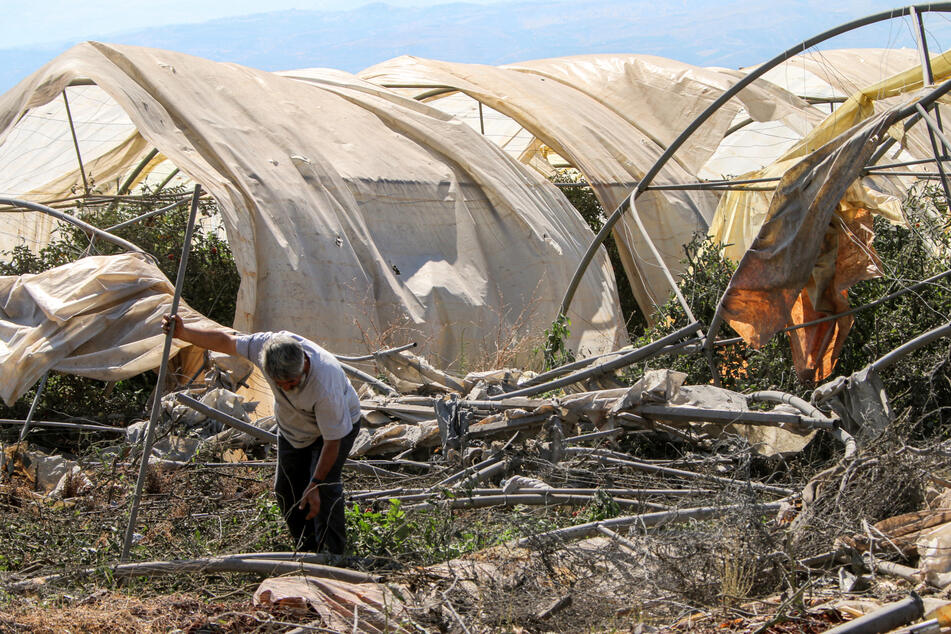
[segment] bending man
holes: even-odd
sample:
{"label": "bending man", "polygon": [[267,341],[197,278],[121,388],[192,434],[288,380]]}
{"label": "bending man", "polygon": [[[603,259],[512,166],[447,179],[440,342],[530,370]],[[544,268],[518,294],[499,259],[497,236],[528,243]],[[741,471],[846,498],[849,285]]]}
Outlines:
{"label": "bending man", "polygon": [[357,394],[334,356],[312,341],[285,331],[239,335],[223,329],[198,328],[184,324],[180,316],[174,315],[163,319],[165,332],[173,320],[175,338],[208,350],[245,357],[261,369],[274,395],[274,410],[278,428],[277,468],[274,487],[278,503],[298,549],[318,552],[325,549],[334,554],[343,554],[346,547],[346,529],[341,472],[360,427],[360,409]]}

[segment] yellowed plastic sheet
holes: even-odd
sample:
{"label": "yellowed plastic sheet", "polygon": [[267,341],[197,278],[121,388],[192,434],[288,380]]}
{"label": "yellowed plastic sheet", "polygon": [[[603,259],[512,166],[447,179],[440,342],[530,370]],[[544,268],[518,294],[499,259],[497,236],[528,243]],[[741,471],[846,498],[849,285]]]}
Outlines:
{"label": "yellowed plastic sheet", "polygon": [[[845,51],[824,51],[794,61],[805,68],[798,68],[790,61],[785,71],[786,76],[797,77],[797,73],[820,74],[834,89],[834,95],[852,86],[849,98],[814,129],[768,166],[740,177],[746,179],[780,177],[800,159],[862,121],[895,105],[902,98],[922,87],[921,69],[916,53],[905,51]],[[738,261],[755,238],[766,217],[772,195],[771,185],[767,184],[764,191],[730,191],[721,199],[709,233],[717,241],[725,245],[725,255]],[[864,207],[895,222],[902,222],[899,196],[904,190],[904,182],[880,176],[865,179],[863,185],[849,188],[844,204],[853,207]],[[921,136],[924,124],[920,122],[913,130],[919,134],[902,134],[900,125],[896,125],[885,132],[892,135],[911,152],[908,158],[931,158],[932,151],[926,136]],[[937,82],[951,77],[951,51],[932,57],[932,68]],[[909,63],[913,65],[882,80],[881,75],[892,71],[900,65]],[[873,56],[866,64],[863,56]]]}

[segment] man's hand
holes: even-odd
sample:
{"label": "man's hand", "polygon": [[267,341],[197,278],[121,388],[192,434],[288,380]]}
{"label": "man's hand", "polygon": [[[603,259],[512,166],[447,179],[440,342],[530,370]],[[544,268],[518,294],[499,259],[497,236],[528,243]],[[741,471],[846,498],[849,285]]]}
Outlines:
{"label": "man's hand", "polygon": [[184,324],[182,319],[177,313],[172,315],[163,315],[162,320],[162,329],[164,333],[168,334],[170,328],[174,323],[174,330],[176,334],[181,333],[184,329]]}
{"label": "man's hand", "polygon": [[305,518],[307,520],[313,519],[318,513],[320,509],[321,503],[319,492],[319,486],[315,484],[312,484],[305,492],[299,505],[299,510],[304,510],[305,506],[309,506],[309,510]]}

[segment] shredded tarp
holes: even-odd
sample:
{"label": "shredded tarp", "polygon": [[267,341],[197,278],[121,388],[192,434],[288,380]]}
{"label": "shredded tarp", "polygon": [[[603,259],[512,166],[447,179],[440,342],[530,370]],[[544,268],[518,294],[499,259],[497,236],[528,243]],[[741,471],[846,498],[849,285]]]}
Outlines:
{"label": "shredded tarp", "polygon": [[[380,583],[354,583],[326,578],[303,576],[288,576],[264,579],[253,595],[253,603],[258,606],[275,607],[298,611],[303,610],[313,610],[320,618],[320,624],[329,631],[375,634],[384,632],[397,634],[418,631],[401,596],[412,596],[407,589],[394,589]],[[304,629],[312,629],[309,625]]]}
{"label": "shredded tarp", "polygon": [[[166,51],[87,42],[69,50],[0,98],[0,143],[10,134],[21,115],[56,98],[70,82],[91,80],[123,108],[143,138],[217,199],[242,279],[234,325],[244,331],[289,329],[314,339],[338,353],[364,352],[385,337],[419,341],[421,350],[441,365],[467,352],[519,339],[525,332],[539,332],[555,318],[562,294],[593,234],[556,187],[514,161],[472,129],[423,104],[408,100],[342,72],[328,71],[304,83],[270,73]],[[571,346],[582,355],[615,348],[624,336],[613,275],[603,251],[586,277],[571,313]]]}
{"label": "shredded tarp", "polygon": [[[135,253],[116,256],[93,256],[34,275],[0,276],[0,397],[9,407],[50,369],[106,381],[113,381],[131,377],[160,366],[164,337],[161,328],[161,317],[170,311],[174,289],[163,273],[146,257]],[[220,326],[182,304],[180,312],[186,322],[211,327]],[[185,342],[173,341],[172,354],[186,346]]]}
{"label": "shredded tarp", "polygon": [[[752,346],[759,347],[789,323],[803,323],[819,315],[838,313],[847,303],[846,289],[856,282],[874,276],[876,269],[869,257],[871,237],[866,216],[858,213],[841,224],[833,222],[834,214],[847,190],[857,177],[889,128],[897,120],[898,111],[893,109],[848,131],[807,156],[784,174],[773,197],[766,222],[739,264],[722,299],[722,310],[725,320]],[[830,375],[852,321],[851,315],[798,330],[791,333],[794,362],[802,380],[817,381]],[[857,235],[861,244],[854,244]]]}

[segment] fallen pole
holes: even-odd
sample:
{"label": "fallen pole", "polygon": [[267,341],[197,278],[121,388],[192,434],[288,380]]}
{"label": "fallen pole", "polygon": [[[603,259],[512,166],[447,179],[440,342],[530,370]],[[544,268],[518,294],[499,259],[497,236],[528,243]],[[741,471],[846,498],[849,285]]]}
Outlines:
{"label": "fallen pole", "polygon": [[[598,499],[596,495],[585,494],[579,495],[551,493],[545,490],[538,490],[531,493],[519,493],[492,495],[478,495],[460,498],[427,502],[405,506],[403,510],[416,510],[420,511],[442,509],[484,508],[498,506],[532,505],[536,506],[561,505],[584,506]],[[620,507],[634,507],[651,508],[657,510],[669,510],[668,506],[638,500],[610,497],[612,501]]]}
{"label": "fallen pole", "polygon": [[641,405],[632,407],[634,412],[648,418],[654,418],[674,422],[707,422],[725,425],[734,424],[742,424],[772,426],[779,426],[791,424],[813,429],[821,429],[830,431],[836,427],[835,422],[823,416],[819,418],[779,412],[741,411],[699,408],[683,406]]}
{"label": "fallen pole", "polygon": [[177,393],[176,400],[200,413],[221,423],[236,429],[264,442],[273,443],[277,443],[277,435],[234,417],[226,413],[211,407],[202,403],[196,399],[183,393]]}
{"label": "fallen pole", "polygon": [[751,505],[735,505],[716,507],[699,507],[621,517],[582,524],[537,534],[522,538],[516,541],[515,546],[523,548],[537,547],[550,543],[592,536],[600,532],[599,527],[612,529],[634,526],[645,528],[651,528],[672,522],[691,520],[704,520],[714,518],[730,512],[742,510],[754,510],[763,514],[774,512],[781,507],[779,502],[765,504]]}
{"label": "fallen pole", "polygon": [[388,356],[406,350],[417,347],[417,343],[413,342],[402,346],[386,349],[376,351],[367,355],[351,356],[334,354],[335,358],[339,361],[344,362],[356,362],[372,360],[377,357],[384,356]]}
{"label": "fallen pole", "polygon": [[223,572],[233,572],[254,573],[265,577],[286,574],[300,574],[343,581],[351,583],[371,583],[379,581],[379,577],[358,571],[319,564],[292,561],[225,556],[186,560],[156,561],[128,564],[117,564],[108,568],[104,566],[85,568],[74,571],[32,578],[11,584],[11,589],[24,590],[34,589],[78,576],[88,576],[107,571],[115,578],[141,576],[168,575],[182,573],[216,574]]}
{"label": "fallen pole", "polygon": [[375,387],[379,390],[391,396],[399,396],[399,392],[394,388],[379,380],[365,373],[358,369],[341,362],[342,369],[348,374],[362,381]]}
{"label": "fallen pole", "polygon": [[631,365],[641,360],[649,357],[669,344],[679,340],[699,329],[700,323],[695,321],[689,325],[647,345],[624,354],[616,359],[576,372],[556,380],[487,398],[492,401],[512,398],[518,396],[529,396],[561,388],[597,375]]}
{"label": "fallen pole", "polygon": [[901,601],[887,605],[876,611],[838,626],[827,631],[827,634],[875,634],[890,631],[919,619],[924,615],[924,604],[918,593],[912,592],[909,597]]}
{"label": "fallen pole", "polygon": [[[37,421],[35,420],[30,423],[31,427],[45,427],[67,429],[79,431],[101,432],[106,433],[125,434],[125,428],[112,427],[101,425],[77,423],[64,421]],[[0,425],[24,425],[26,421],[11,419],[0,419]]]}
{"label": "fallen pole", "polygon": [[748,486],[753,489],[785,496],[792,495],[793,491],[789,489],[764,484],[757,482],[742,482],[725,477],[699,473],[667,467],[626,459],[616,458],[599,454],[596,450],[584,448],[566,447],[564,451],[566,455],[588,455],[603,463],[625,466],[644,471],[664,474],[678,477],[717,482],[728,485],[737,485]]}

